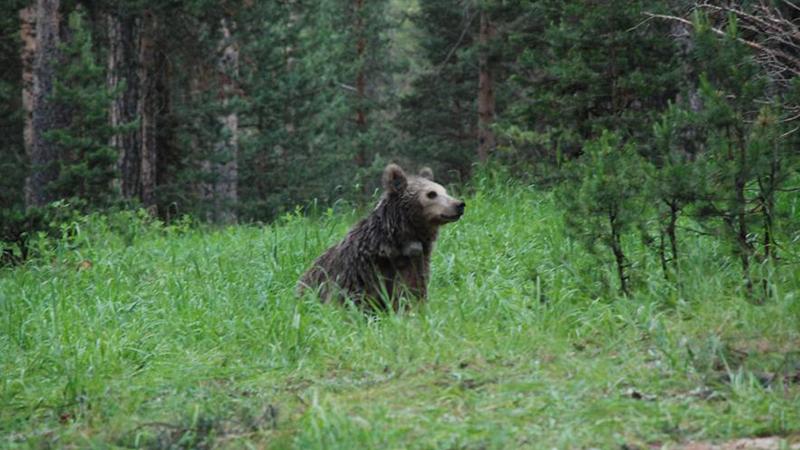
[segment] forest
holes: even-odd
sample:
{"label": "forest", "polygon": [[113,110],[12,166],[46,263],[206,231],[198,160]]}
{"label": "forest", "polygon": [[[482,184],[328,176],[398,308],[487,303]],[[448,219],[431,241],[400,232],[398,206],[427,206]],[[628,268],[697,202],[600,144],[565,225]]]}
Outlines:
{"label": "forest", "polygon": [[[0,203],[5,261],[25,259],[28,237],[39,231],[53,233],[54,216],[140,208],[168,223],[184,216],[218,224],[267,222],[294,210],[363,203],[376,193],[380,171],[387,162],[431,166],[445,183],[465,183],[481,166],[504,167],[513,177],[559,191],[576,235],[606,246],[614,255],[621,291],[628,291],[622,238],[636,228],[660,249],[665,277],[680,258],[676,223],[684,213],[730,242],[746,274],[752,261],[776,257],[776,226],[794,230],[796,215],[777,206],[779,196],[795,187],[800,108],[798,6],[787,0],[751,2],[635,1],[393,1],[160,2],[134,1],[5,1],[1,38],[2,192]],[[638,214],[644,206],[651,218]]]}
{"label": "forest", "polygon": [[[800,109],[800,4],[793,0],[186,0],[4,0],[0,5],[0,360],[0,448],[660,448],[667,449],[800,448]],[[374,206],[381,191],[381,172],[393,161],[412,173],[429,166],[439,182],[468,203],[463,219],[444,228],[434,253],[428,302],[411,311],[373,315],[297,297],[293,287],[310,262]]]}

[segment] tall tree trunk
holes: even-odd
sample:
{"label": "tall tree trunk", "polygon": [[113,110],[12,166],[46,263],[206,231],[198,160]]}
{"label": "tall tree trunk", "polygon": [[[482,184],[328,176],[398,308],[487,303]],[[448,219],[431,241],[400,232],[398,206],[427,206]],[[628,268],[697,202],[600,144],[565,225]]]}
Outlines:
{"label": "tall tree trunk", "polygon": [[132,128],[122,129],[123,125],[132,124],[137,118],[139,95],[139,82],[137,70],[138,55],[139,26],[137,19],[131,15],[120,15],[108,14],[107,21],[109,44],[107,85],[116,95],[110,106],[110,124],[117,130],[111,139],[110,145],[118,151],[118,183],[120,191],[125,199],[134,199],[140,195],[140,141],[141,133]]}
{"label": "tall tree trunk", "polygon": [[23,139],[25,151],[26,155],[31,155],[32,149],[32,124],[33,102],[34,68],[35,57],[37,49],[36,32],[36,10],[34,6],[30,5],[20,10],[19,14],[20,20],[20,35],[22,42],[21,56],[22,74],[22,103],[25,116],[24,122]]}
{"label": "tall tree trunk", "polygon": [[[355,19],[355,24],[354,28],[356,39],[356,59],[358,66],[355,82],[356,96],[356,112],[355,121],[358,133],[362,133],[366,131],[367,123],[365,107],[366,93],[365,57],[366,49],[366,42],[363,19],[363,14],[364,0],[355,0],[355,7],[354,11]],[[357,142],[358,148],[355,160],[356,164],[362,167],[367,164],[367,158],[365,144],[361,138]]]}
{"label": "tall tree trunk", "polygon": [[[215,144],[214,151],[217,157],[215,161],[225,161],[214,163],[215,178],[213,192],[215,221],[223,223],[235,223],[237,219],[236,212],[236,207],[238,200],[237,190],[238,176],[238,114],[234,111],[224,111],[219,120],[222,126],[220,141]],[[232,38],[231,28],[224,18],[221,23],[222,39],[218,67],[220,95],[223,109],[229,109],[230,101],[236,94],[236,82],[238,71],[239,50]]]}
{"label": "tall tree trunk", "polygon": [[[296,63],[296,51],[295,47],[297,36],[295,29],[300,21],[300,15],[297,11],[297,6],[295,0],[291,0],[286,3],[289,10],[288,16],[287,31],[289,35],[289,41],[284,49],[286,72],[290,73],[294,71]],[[296,128],[295,119],[295,115],[293,93],[289,91],[289,98],[285,105],[284,116],[284,120],[286,133],[290,136],[294,133]]]}
{"label": "tall tree trunk", "polygon": [[29,156],[31,167],[25,190],[27,206],[42,206],[54,199],[48,187],[58,176],[58,168],[56,162],[59,156],[59,146],[45,138],[45,132],[62,127],[64,120],[64,113],[52,97],[56,67],[60,59],[59,42],[60,27],[59,0],[37,0],[35,12],[35,34],[36,42],[34,46],[35,55],[32,74],[33,90],[30,98],[31,110],[30,141]]}
{"label": "tall tree trunk", "polygon": [[[185,165],[185,147],[178,142],[176,133],[180,123],[173,105],[173,94],[174,66],[170,64],[165,54],[159,53],[156,60],[158,70],[155,73],[155,86],[154,90],[157,96],[154,101],[157,106],[158,119],[158,127],[156,141],[157,154],[156,159],[156,173],[155,186],[161,186],[175,185],[178,181],[179,173]],[[173,200],[170,204],[159,203],[159,216],[167,220],[180,214],[179,209],[184,206]],[[183,89],[177,92],[185,92]]]}
{"label": "tall tree trunk", "polygon": [[219,127],[215,142],[207,149],[199,139],[194,138],[191,145],[203,155],[200,161],[200,169],[203,175],[200,183],[196,186],[198,198],[204,202],[206,219],[211,222],[228,224],[237,222],[236,207],[238,199],[238,113],[230,110],[231,102],[237,91],[238,62],[239,50],[232,37],[231,26],[227,19],[222,19],[220,24],[221,38],[218,48],[216,68],[205,66],[197,71],[191,82],[191,96],[198,100],[212,87],[216,88],[220,111],[217,116]]}
{"label": "tall tree trunk", "polygon": [[139,41],[139,65],[138,70],[139,92],[137,107],[137,114],[140,120],[139,135],[140,146],[139,159],[140,192],[139,192],[141,203],[155,216],[156,210],[155,188],[156,184],[157,136],[157,102],[158,96],[156,71],[160,69],[157,61],[156,38],[159,26],[157,17],[150,11],[146,11],[142,20],[142,29]]}
{"label": "tall tree trunk", "polygon": [[496,138],[494,133],[491,129],[495,115],[495,96],[493,88],[493,80],[490,53],[490,44],[496,33],[495,25],[490,20],[488,11],[482,10],[480,14],[479,43],[479,73],[478,96],[478,146],[477,155],[480,162],[487,162],[489,153],[496,148]]}

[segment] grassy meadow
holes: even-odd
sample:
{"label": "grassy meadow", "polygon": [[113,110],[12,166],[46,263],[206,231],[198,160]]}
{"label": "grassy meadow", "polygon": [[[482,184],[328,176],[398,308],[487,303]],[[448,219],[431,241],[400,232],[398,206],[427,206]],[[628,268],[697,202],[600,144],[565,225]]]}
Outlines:
{"label": "grassy meadow", "polygon": [[342,236],[360,214],[350,211],[327,212],[314,219],[291,214],[268,226],[235,226],[222,229],[149,224],[134,214],[87,218],[63,229],[68,239],[41,242],[36,260],[0,271],[0,448],[277,448],[324,449],[682,448],[691,443],[775,436],[778,447],[790,448],[800,440],[800,269],[786,243],[784,264],[759,268],[776,293],[761,306],[745,299],[737,260],[715,239],[682,231],[681,283],[665,282],[657,258],[638,241],[628,242],[634,276],[631,298],[616,296],[614,266],[600,263],[563,232],[561,215],[551,195],[523,185],[486,180],[465,196],[468,211],[461,221],[443,228],[433,259],[429,303],[406,312],[369,317],[349,309],[294,297],[295,281],[316,255]]}

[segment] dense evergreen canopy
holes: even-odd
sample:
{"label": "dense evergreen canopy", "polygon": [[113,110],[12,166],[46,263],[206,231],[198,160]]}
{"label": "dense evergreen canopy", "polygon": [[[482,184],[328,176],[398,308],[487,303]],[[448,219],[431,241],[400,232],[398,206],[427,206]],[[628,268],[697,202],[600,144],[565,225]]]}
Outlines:
{"label": "dense evergreen canopy", "polygon": [[706,233],[717,234],[740,257],[748,286],[752,286],[750,263],[777,256],[779,238],[797,227],[797,217],[781,207],[780,195],[796,185],[800,59],[797,30],[800,10],[789,2],[727,2],[723,5],[683,0],[635,1],[362,0],[205,2],[21,0],[4,2],[0,14],[0,128],[0,213],[5,255],[23,254],[30,231],[54,229],[53,208],[79,213],[139,207],[168,222],[186,214],[214,223],[273,219],[296,208],[336,206],[340,201],[359,202],[374,194],[380,169],[387,162],[432,166],[446,182],[466,182],[478,166],[503,167],[514,176],[559,190],[565,209],[582,212],[568,221],[590,243],[606,242],[619,269],[620,290],[628,291],[623,235],[639,233],[659,251],[666,278],[679,270],[678,220],[685,215]]}

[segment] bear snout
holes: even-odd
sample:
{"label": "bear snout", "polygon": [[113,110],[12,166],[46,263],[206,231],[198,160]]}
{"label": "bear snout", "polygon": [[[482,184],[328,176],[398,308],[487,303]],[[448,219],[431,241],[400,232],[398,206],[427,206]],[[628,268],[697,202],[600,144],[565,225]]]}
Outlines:
{"label": "bear snout", "polygon": [[456,209],[458,216],[463,215],[465,208],[465,202],[461,201],[456,205]]}

